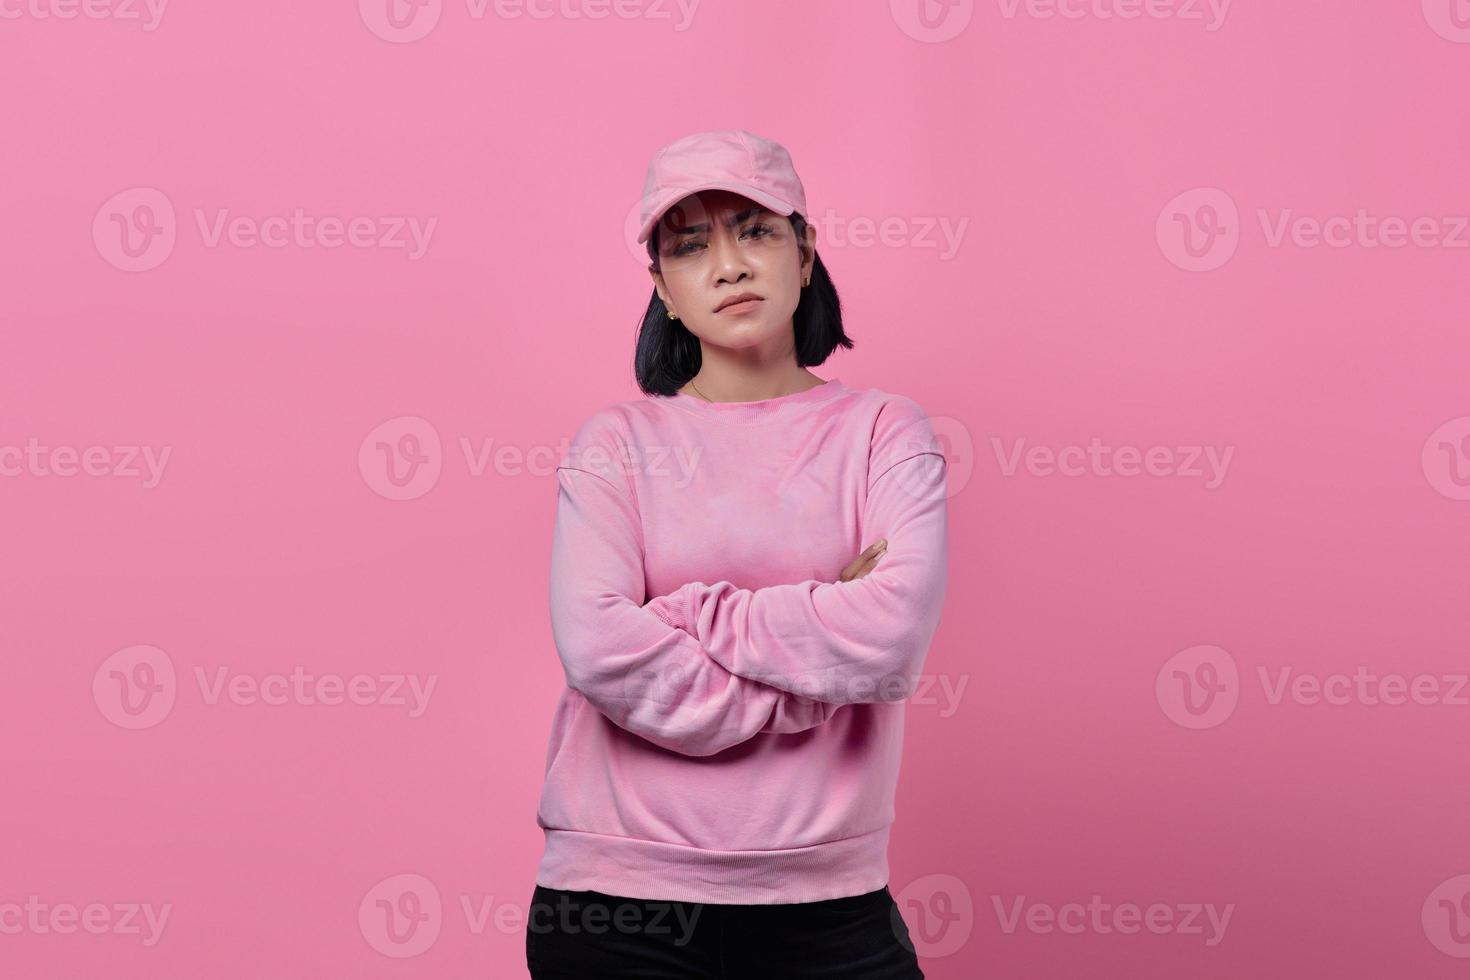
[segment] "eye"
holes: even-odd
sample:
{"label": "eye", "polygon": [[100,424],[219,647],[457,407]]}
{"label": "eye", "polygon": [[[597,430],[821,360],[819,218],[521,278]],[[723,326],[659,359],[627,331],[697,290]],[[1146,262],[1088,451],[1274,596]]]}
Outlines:
{"label": "eye", "polygon": [[[775,229],[769,224],[758,222],[745,229],[742,233],[742,237],[754,237],[758,239],[768,237],[775,233]],[[703,246],[699,240],[691,238],[684,241],[673,248],[671,252],[672,256],[684,256],[690,254],[697,248]]]}

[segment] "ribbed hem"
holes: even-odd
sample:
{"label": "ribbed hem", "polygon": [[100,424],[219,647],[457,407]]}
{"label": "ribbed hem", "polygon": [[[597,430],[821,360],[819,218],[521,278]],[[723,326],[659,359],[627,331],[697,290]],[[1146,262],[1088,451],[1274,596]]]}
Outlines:
{"label": "ribbed hem", "polygon": [[890,881],[887,854],[889,826],[863,835],[798,848],[750,851],[724,851],[578,831],[545,828],[546,845],[535,882],[541,886],[566,890],[589,890],[622,897],[651,900],[728,904],[777,904],[807,902],[862,895],[884,887]]}

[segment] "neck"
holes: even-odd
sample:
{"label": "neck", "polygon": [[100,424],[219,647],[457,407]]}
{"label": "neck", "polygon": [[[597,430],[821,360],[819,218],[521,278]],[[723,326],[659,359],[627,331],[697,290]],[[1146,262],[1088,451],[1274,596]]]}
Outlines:
{"label": "neck", "polygon": [[779,397],[800,392],[825,383],[823,379],[803,368],[793,367],[793,371],[774,373],[766,371],[732,375],[725,372],[712,371],[704,366],[691,381],[681,388],[680,392],[711,402],[747,402]]}

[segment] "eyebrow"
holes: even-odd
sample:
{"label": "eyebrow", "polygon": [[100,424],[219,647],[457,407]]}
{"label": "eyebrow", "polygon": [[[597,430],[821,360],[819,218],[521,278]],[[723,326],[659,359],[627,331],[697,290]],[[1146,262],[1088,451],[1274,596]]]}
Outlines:
{"label": "eyebrow", "polygon": [[[754,206],[733,215],[727,219],[727,225],[733,227],[742,223],[754,215],[764,213],[768,210],[761,206]],[[696,234],[706,231],[709,226],[708,221],[703,223],[672,229],[674,233],[682,235]]]}

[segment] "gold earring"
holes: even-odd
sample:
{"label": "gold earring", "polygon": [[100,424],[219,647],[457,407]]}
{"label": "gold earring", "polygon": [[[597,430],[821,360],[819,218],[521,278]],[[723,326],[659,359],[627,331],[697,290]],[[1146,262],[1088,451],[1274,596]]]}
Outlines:
{"label": "gold earring", "polygon": [[671,320],[678,320],[679,316],[671,311],[667,314]]}

